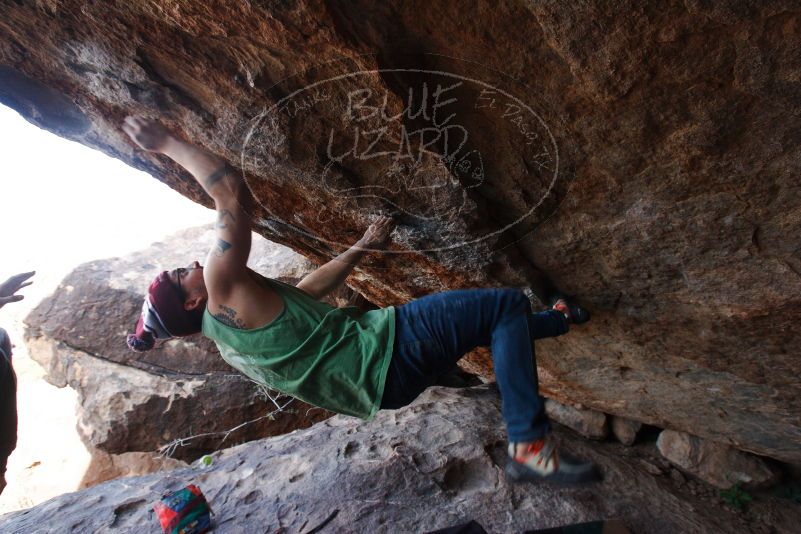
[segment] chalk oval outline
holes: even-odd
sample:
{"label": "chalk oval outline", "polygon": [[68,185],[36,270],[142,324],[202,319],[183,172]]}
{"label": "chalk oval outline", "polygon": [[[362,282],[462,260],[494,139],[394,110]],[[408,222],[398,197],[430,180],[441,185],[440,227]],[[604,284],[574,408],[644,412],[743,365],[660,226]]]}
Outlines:
{"label": "chalk oval outline", "polygon": [[[558,178],[559,166],[559,155],[558,146],[550,129],[542,118],[528,105],[514,95],[480,80],[448,72],[424,69],[412,69],[390,68],[382,69],[360,70],[324,79],[305,86],[280,99],[269,108],[264,110],[251,120],[252,125],[245,136],[240,153],[240,164],[245,182],[252,191],[244,171],[245,167],[245,151],[255,130],[263,119],[286,101],[304,92],[321,85],[346,78],[370,74],[391,73],[414,73],[439,75],[473,83],[496,91],[519,104],[534,116],[547,133],[554,151],[554,167],[553,176],[545,192],[537,203],[524,214],[502,228],[470,240],[466,240],[454,245],[425,249],[403,250],[373,249],[367,248],[363,249],[372,252],[381,252],[387,254],[399,254],[429,252],[440,252],[452,250],[471,244],[478,243],[507,231],[534,213],[551,194]],[[352,245],[328,239],[315,235],[284,221],[276,221],[308,237],[324,243],[348,247]],[[278,81],[273,87],[284,81],[299,76],[299,72]],[[263,204],[254,194],[253,197],[266,212],[270,212],[269,208]],[[376,198],[388,200],[378,195],[360,195],[365,198]]]}

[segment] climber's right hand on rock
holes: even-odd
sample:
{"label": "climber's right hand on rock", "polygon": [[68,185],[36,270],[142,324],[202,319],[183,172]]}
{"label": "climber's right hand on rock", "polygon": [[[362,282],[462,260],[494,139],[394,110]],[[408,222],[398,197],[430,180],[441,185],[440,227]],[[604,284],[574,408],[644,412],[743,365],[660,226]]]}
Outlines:
{"label": "climber's right hand on rock", "polygon": [[394,221],[391,217],[381,216],[377,221],[370,225],[364,235],[354,246],[362,249],[378,249],[382,248],[386,245],[393,230],[396,226]]}
{"label": "climber's right hand on rock", "polygon": [[164,152],[172,138],[172,133],[156,121],[140,117],[127,116],[122,126],[123,131],[139,146],[145,150],[155,152]]}

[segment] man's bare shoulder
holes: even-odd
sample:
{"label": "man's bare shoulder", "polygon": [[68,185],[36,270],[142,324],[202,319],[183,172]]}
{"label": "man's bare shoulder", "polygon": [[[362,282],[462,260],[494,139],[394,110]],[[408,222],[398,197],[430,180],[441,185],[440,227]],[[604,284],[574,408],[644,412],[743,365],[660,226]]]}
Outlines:
{"label": "man's bare shoulder", "polygon": [[211,315],[225,324],[232,327],[242,329],[249,329],[258,328],[267,324],[277,317],[283,311],[284,303],[282,298],[270,285],[266,278],[248,268],[242,277],[227,284],[226,291],[215,294],[211,289],[209,293],[208,309]]}

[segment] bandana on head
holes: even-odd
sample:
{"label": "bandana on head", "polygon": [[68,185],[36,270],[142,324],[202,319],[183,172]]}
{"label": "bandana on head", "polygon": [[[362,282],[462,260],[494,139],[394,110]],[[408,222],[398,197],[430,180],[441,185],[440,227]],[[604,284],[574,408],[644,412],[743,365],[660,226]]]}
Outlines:
{"label": "bandana on head", "polygon": [[202,323],[203,309],[189,310],[184,310],[184,299],[169,278],[168,272],[164,271],[157,276],[151,284],[143,304],[141,315],[136,326],[136,333],[127,336],[127,343],[130,348],[139,352],[147,351],[153,348],[156,339],[165,340],[174,337],[186,336],[200,332]]}

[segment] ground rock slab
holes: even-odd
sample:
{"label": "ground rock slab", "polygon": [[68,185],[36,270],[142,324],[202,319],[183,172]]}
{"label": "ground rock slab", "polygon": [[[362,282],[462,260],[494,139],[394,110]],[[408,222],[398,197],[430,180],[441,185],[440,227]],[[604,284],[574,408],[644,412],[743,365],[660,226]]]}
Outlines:
{"label": "ground rock slab", "polygon": [[492,385],[461,389],[431,388],[412,405],[396,411],[381,411],[371,423],[341,415],[288,435],[247,443],[215,454],[211,468],[195,467],[112,481],[80,492],[64,495],[31,509],[0,517],[0,528],[5,532],[64,532],[76,527],[82,532],[138,532],[157,529],[148,507],[164,492],[192,483],[199,484],[216,512],[217,533],[252,532],[255,525],[261,531],[307,532],[325,523],[325,532],[421,532],[456,525],[474,518],[490,532],[509,533],[599,519],[620,518],[632,531],[655,533],[752,531],[743,518],[711,501],[702,501],[674,486],[670,478],[651,475],[620,452],[633,450],[618,444],[587,443],[567,431],[558,430],[558,441],[601,464],[606,480],[598,485],[569,489],[548,486],[509,485],[503,474],[504,442],[497,391]]}

